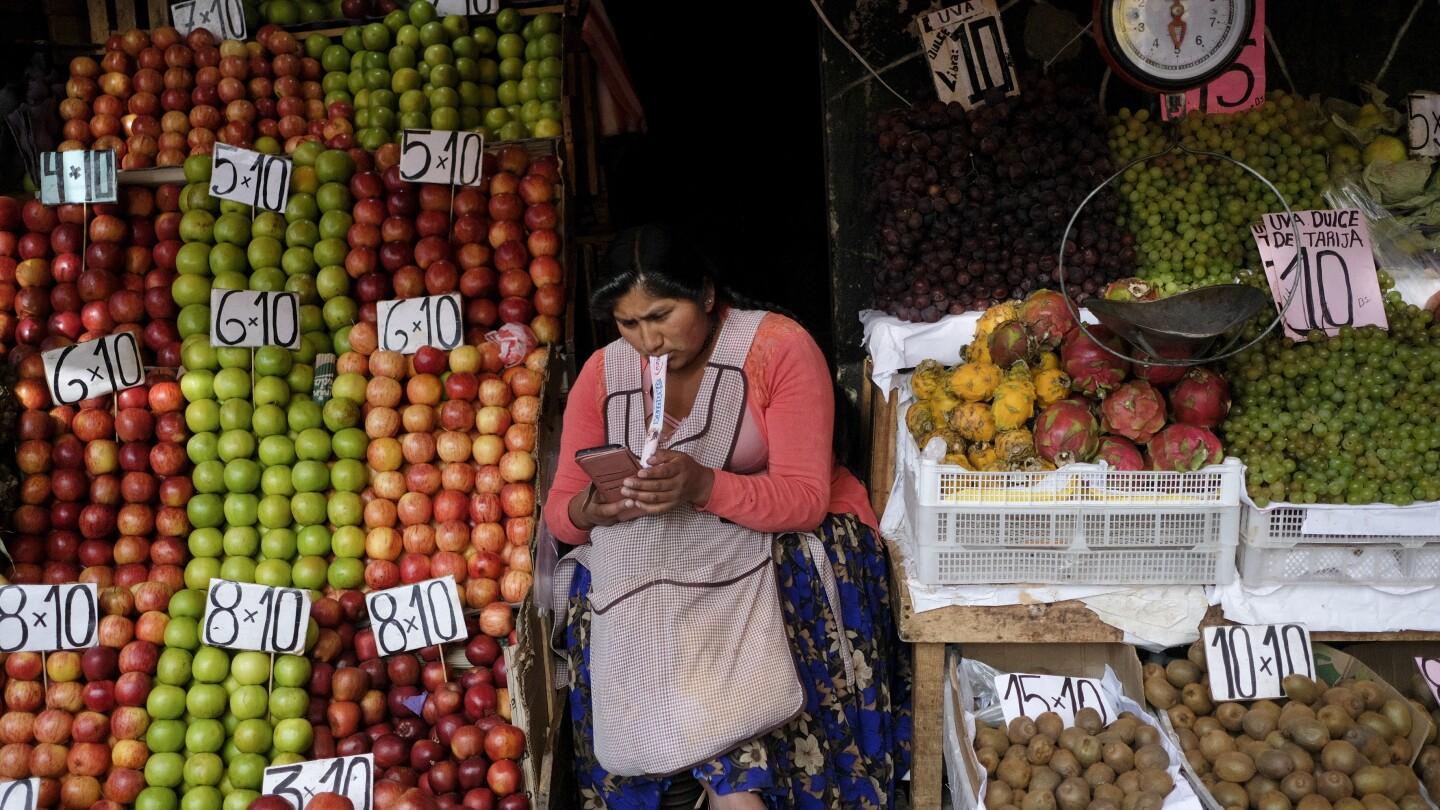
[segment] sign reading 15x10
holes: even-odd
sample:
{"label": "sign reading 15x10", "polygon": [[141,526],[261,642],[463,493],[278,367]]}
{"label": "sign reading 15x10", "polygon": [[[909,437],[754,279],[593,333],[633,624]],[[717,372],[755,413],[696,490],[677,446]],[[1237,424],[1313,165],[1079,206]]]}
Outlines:
{"label": "sign reading 15x10", "polygon": [[274,345],[296,350],[300,344],[298,294],[285,292],[233,290],[211,290],[211,345],[218,347],[257,347]]}

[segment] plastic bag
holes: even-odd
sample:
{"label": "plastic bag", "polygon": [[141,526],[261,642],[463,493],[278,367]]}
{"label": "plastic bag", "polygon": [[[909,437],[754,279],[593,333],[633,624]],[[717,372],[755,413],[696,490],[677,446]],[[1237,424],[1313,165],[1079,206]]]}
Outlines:
{"label": "plastic bag", "polygon": [[1362,180],[1351,176],[1336,180],[1325,194],[1328,204],[1337,209],[1352,208],[1359,209],[1368,221],[1373,243],[1373,251],[1377,265],[1391,276],[1395,288],[1406,302],[1422,307],[1440,288],[1440,258],[1433,251],[1440,248],[1440,220],[1430,223],[1432,212],[1440,217],[1440,188],[1431,188],[1434,184],[1427,184],[1426,193],[1436,193],[1436,203],[1409,215],[1396,216],[1368,193]]}
{"label": "plastic bag", "polygon": [[538,339],[527,325],[516,323],[508,323],[485,335],[486,340],[499,346],[501,363],[507,368],[521,364],[529,353],[539,345]]}

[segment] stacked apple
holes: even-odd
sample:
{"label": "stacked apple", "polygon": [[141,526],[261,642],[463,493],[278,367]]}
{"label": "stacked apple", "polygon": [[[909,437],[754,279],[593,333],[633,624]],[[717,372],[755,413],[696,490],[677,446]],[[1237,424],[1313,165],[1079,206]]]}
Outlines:
{"label": "stacked apple", "polygon": [[518,147],[506,147],[500,151],[498,169],[489,182],[488,216],[491,221],[488,238],[493,254],[493,267],[498,272],[499,316],[504,323],[528,323],[538,339],[548,345],[559,342],[562,332],[559,318],[565,307],[564,275],[560,259],[559,217],[555,203],[559,178],[557,160],[549,155],[532,161],[526,151]]}
{"label": "stacked apple", "polygon": [[[373,753],[378,771],[374,793],[376,808],[402,807],[401,798],[409,789],[419,789],[410,799],[425,807],[462,805],[479,810],[498,807],[513,810],[528,808],[516,759],[524,754],[524,733],[510,724],[507,673],[498,641],[471,628],[465,654],[472,669],[446,669],[433,649],[378,658],[371,630],[354,631],[354,624],[363,617],[363,604],[355,593],[319,600],[311,609],[323,636],[311,655],[317,657],[309,683],[311,720],[315,725],[314,758]],[[416,698],[423,698],[418,715],[412,708]],[[327,631],[332,634],[328,649],[325,637]]]}
{"label": "stacked apple", "polygon": [[144,740],[150,720],[144,707],[157,661],[155,645],[137,639],[119,649],[103,645],[80,651],[49,652],[44,658],[37,652],[17,652],[5,656],[4,714],[0,721],[0,779],[42,778],[38,806],[83,810],[94,808],[117,810],[134,802],[145,786],[142,772],[150,752]]}

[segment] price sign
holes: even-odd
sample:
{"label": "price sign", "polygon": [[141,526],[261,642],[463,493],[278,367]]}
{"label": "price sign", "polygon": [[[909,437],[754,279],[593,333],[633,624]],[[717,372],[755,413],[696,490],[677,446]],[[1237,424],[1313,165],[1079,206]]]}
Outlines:
{"label": "price sign", "polygon": [[1265,51],[1263,33],[1265,29],[1264,0],[1254,0],[1255,15],[1250,34],[1235,61],[1221,74],[1206,84],[1182,93],[1166,94],[1161,97],[1162,121],[1180,117],[1194,110],[1206,114],[1229,114],[1243,112],[1263,104],[1266,90]]}
{"label": "price sign", "polygon": [[401,179],[407,182],[476,186],[480,184],[484,146],[483,134],[475,132],[420,130],[404,130],[402,134],[401,160],[399,165]]}
{"label": "price sign", "polygon": [[1005,674],[995,676],[994,683],[996,694],[1001,696],[1001,706],[1007,724],[1017,717],[1036,717],[1046,712],[1055,712],[1067,725],[1073,725],[1076,713],[1084,708],[1092,708],[1099,712],[1103,724],[1107,724],[1119,715],[1102,688],[1099,679],[1029,674]]}
{"label": "price sign", "polygon": [[1415,660],[1418,668],[1433,696],[1440,702],[1440,658],[1432,657],[1417,656]]}
{"label": "price sign", "polygon": [[332,398],[333,384],[337,373],[336,360],[336,355],[332,353],[321,353],[316,355],[312,383],[312,399],[322,404]]}
{"label": "price sign", "polygon": [[291,349],[298,349],[300,344],[298,295],[294,293],[238,290],[212,290],[210,303],[211,315],[211,345],[217,347],[257,347],[273,345]]}
{"label": "price sign", "polygon": [[245,40],[248,33],[242,0],[186,0],[171,6],[172,23],[182,36],[197,28],[203,28],[212,32],[219,39]]}
{"label": "price sign", "polygon": [[425,345],[447,350],[459,347],[464,333],[461,300],[458,292],[444,295],[384,301],[378,302],[377,319],[380,326],[380,349],[412,354]]}
{"label": "price sign", "polygon": [[366,594],[366,605],[379,654],[383,656],[464,639],[466,632],[455,579],[447,576]]}
{"label": "price sign", "polygon": [[296,810],[303,810],[316,794],[324,792],[338,793],[351,800],[356,810],[372,810],[372,799],[374,776],[374,754],[363,754],[313,760],[291,765],[270,767],[265,769],[262,780],[263,795],[276,795],[286,800]]}
{"label": "price sign", "polygon": [[918,23],[925,54],[929,62],[939,101],[944,103],[959,102],[967,111],[980,104],[988,91],[1000,89],[1009,97],[1020,93],[1014,66],[994,0],[969,0],[918,17]]}
{"label": "price sign", "polygon": [[1283,697],[1282,680],[1290,674],[1301,674],[1314,680],[1315,672],[1313,652],[1308,629],[1301,624],[1206,627],[1203,631],[1207,668],[1210,675],[1212,697],[1218,702]]}
{"label": "price sign", "polygon": [[273,587],[216,579],[212,579],[208,587],[201,636],[202,642],[210,646],[266,652],[295,653],[303,651],[310,612],[310,602],[306,593],[298,589]]}
{"label": "price sign", "polygon": [[88,151],[73,150],[62,152],[43,152],[40,156],[40,200],[46,205],[117,202],[117,181],[115,153],[110,150]]}
{"label": "price sign", "polygon": [[1297,248],[1291,222],[1284,214],[1268,214],[1251,229],[1278,308],[1282,309],[1292,287],[1299,286],[1283,321],[1287,336],[1302,341],[1306,331],[1321,329],[1333,336],[1341,327],[1375,325],[1388,328],[1366,220],[1357,209],[1296,211],[1293,219],[1301,241]]}
{"label": "price sign", "polygon": [[1408,95],[1409,120],[1408,125],[1408,142],[1410,153],[1414,156],[1433,157],[1440,156],[1440,95],[1427,92],[1416,92]]}
{"label": "price sign", "polygon": [[209,192],[212,197],[229,200],[282,213],[288,198],[292,161],[288,158],[267,155],[217,142],[212,155],[212,174]]}
{"label": "price sign", "polygon": [[40,789],[40,778],[30,778],[24,780],[0,782],[0,810],[33,810],[37,808]]}
{"label": "price sign", "polygon": [[68,405],[139,385],[145,378],[137,341],[131,332],[122,332],[102,338],[44,352],[42,358],[47,381],[53,401],[57,404]]}
{"label": "price sign", "polygon": [[84,649],[97,646],[97,630],[99,615],[97,586],[93,583],[58,585],[0,585],[0,652],[69,650]]}
{"label": "price sign", "polygon": [[496,14],[500,8],[498,0],[434,0],[434,4],[438,13],[442,15],[456,15],[467,16]]}

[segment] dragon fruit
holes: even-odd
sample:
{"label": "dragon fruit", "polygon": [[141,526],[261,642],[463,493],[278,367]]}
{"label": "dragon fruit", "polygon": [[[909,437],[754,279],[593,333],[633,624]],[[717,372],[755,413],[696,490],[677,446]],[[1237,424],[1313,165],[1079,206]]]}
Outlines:
{"label": "dragon fruit", "polygon": [[988,337],[990,358],[992,363],[1002,369],[1009,369],[1015,362],[1027,362],[1034,357],[1036,350],[1036,343],[1028,328],[1021,320],[1011,320],[996,326]]}
{"label": "dragon fruit", "polygon": [[1110,330],[1102,326],[1088,326],[1083,329],[1077,327],[1066,336],[1061,353],[1062,368],[1071,378],[1072,386],[1090,396],[1100,397],[1123,382],[1129,370],[1129,362],[1107,350],[1106,346],[1116,351],[1122,351],[1121,342]]}
{"label": "dragon fruit", "polygon": [[1158,289],[1146,281],[1138,278],[1131,277],[1117,280],[1109,283],[1102,291],[1101,296],[1107,300],[1135,302],[1151,301],[1159,298]]}
{"label": "dragon fruit", "polygon": [[[1185,374],[1189,367],[1176,365],[1145,364],[1147,363],[1132,363],[1135,378],[1144,380],[1157,387],[1166,387],[1178,382]],[[1182,359],[1187,355],[1177,352],[1161,352],[1161,356],[1167,359]],[[1148,359],[1153,356],[1137,348],[1133,356],[1140,358]]]}
{"label": "dragon fruit", "polygon": [[1168,426],[1158,433],[1148,445],[1149,468],[1161,471],[1188,472],[1197,470],[1208,464],[1218,463],[1223,457],[1223,450],[1220,440],[1208,429],[1180,423]]}
{"label": "dragon fruit", "polygon": [[1019,311],[1019,317],[1029,328],[1031,334],[1043,349],[1049,349],[1059,346],[1063,339],[1076,325],[1075,316],[1063,293],[1053,290],[1042,289],[1032,292],[1023,302]]}
{"label": "dragon fruit", "polygon": [[1104,461],[1113,469],[1123,471],[1137,471],[1145,469],[1145,461],[1139,449],[1129,440],[1120,436],[1106,435],[1100,438],[1094,461]]}
{"label": "dragon fruit", "polygon": [[1037,420],[1033,432],[1036,451],[1040,457],[1059,466],[1073,462],[1089,460],[1096,451],[1100,427],[1088,408],[1071,401],[1060,401],[1046,407]]}
{"label": "dragon fruit", "polygon": [[1101,406],[1102,420],[1106,431],[1122,436],[1140,444],[1145,444],[1166,425],[1166,403],[1163,395],[1147,382],[1135,380],[1124,383],[1105,396]]}
{"label": "dragon fruit", "polygon": [[1228,383],[1220,374],[1203,367],[1198,367],[1190,370],[1170,391],[1170,404],[1175,421],[1189,425],[1213,429],[1224,419],[1230,407],[1231,401]]}

